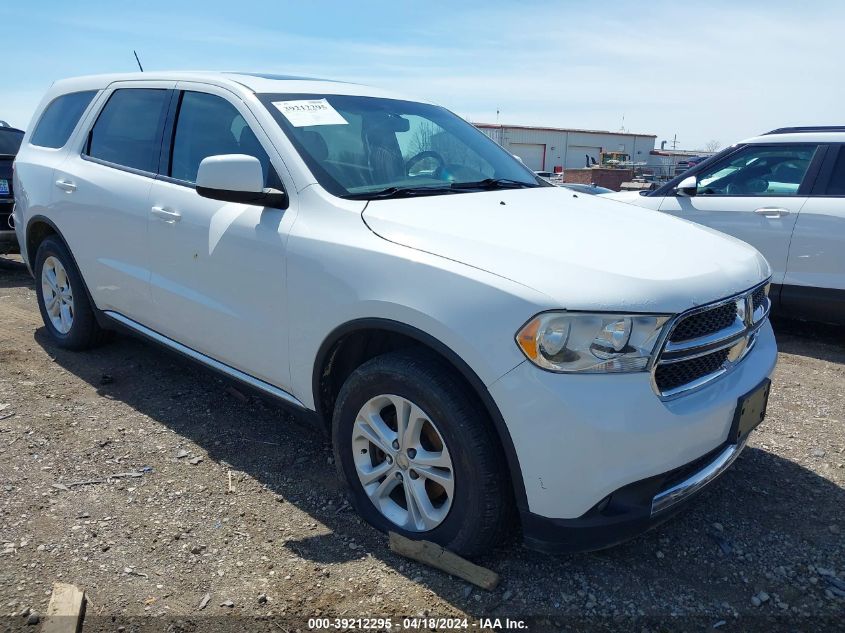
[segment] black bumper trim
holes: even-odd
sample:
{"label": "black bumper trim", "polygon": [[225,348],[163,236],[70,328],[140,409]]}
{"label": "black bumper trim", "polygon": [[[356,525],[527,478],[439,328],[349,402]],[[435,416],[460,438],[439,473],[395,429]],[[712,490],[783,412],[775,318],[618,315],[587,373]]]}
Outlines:
{"label": "black bumper trim", "polygon": [[705,455],[679,468],[629,484],[608,495],[582,516],[574,519],[548,518],[526,511],[521,512],[522,529],[525,546],[530,549],[548,553],[564,553],[593,551],[607,548],[623,542],[661,524],[687,506],[688,502],[700,494],[699,489],[684,499],[653,515],[652,506],[654,498],[705,467],[720,455],[730,444],[726,442]]}

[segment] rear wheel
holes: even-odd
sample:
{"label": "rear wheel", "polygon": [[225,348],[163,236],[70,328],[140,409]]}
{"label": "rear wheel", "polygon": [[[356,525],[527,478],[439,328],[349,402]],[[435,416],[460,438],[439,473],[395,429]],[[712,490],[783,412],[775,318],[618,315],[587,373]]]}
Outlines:
{"label": "rear wheel", "polygon": [[77,350],[87,349],[101,343],[105,337],[105,331],[99,327],[80,274],[66,246],[57,237],[51,236],[44,239],[36,253],[35,270],[37,299],[41,315],[51,339],[60,347]]}
{"label": "rear wheel", "polygon": [[341,389],[335,408],[333,420],[333,439],[336,461],[341,475],[348,485],[352,503],[367,521],[382,531],[395,531],[411,538],[430,540],[465,555],[477,554],[493,546],[504,536],[511,525],[513,507],[509,481],[502,466],[504,462],[500,446],[483,409],[467,394],[462,382],[451,367],[436,357],[423,353],[396,352],[372,359],[353,372]]}

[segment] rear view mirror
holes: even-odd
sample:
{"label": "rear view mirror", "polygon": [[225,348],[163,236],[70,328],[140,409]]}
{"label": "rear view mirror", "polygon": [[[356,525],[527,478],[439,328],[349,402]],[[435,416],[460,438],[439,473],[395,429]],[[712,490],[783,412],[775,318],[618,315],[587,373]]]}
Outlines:
{"label": "rear view mirror", "polygon": [[680,181],[675,187],[676,194],[682,196],[694,196],[697,192],[697,180],[695,176],[688,176]]}
{"label": "rear view mirror", "polygon": [[252,156],[241,154],[228,154],[205,157],[200,163],[197,176],[196,189],[200,196],[217,200],[285,209],[289,205],[286,192],[274,189],[264,188],[264,176],[260,161]]}

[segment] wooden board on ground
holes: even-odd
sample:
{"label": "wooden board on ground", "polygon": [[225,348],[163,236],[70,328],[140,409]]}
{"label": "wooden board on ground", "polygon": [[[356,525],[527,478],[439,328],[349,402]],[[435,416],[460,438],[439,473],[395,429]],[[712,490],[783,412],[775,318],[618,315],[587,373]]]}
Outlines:
{"label": "wooden board on ground", "polygon": [[41,631],[43,633],[77,633],[81,628],[85,603],[84,592],[73,585],[62,583],[54,583],[51,597],[44,622]]}
{"label": "wooden board on ground", "polygon": [[498,585],[499,577],[495,572],[477,565],[432,542],[411,540],[394,532],[389,532],[389,547],[393,552],[439,569],[476,585],[487,590],[492,590]]}

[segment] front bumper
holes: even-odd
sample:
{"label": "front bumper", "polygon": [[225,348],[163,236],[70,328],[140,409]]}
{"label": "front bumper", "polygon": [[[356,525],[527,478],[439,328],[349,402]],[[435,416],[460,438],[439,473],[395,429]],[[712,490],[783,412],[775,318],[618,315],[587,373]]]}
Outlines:
{"label": "front bumper", "polygon": [[525,485],[527,507],[520,507],[525,542],[536,549],[563,551],[598,549],[627,539],[670,517],[687,500],[731,465],[743,447],[729,445],[737,401],[772,373],[776,360],[776,345],[770,324],[762,325],[754,347],[732,371],[700,390],[669,400],[661,400],[653,391],[648,373],[609,375],[559,375],[543,371],[526,362],[489,387],[510,430]]}
{"label": "front bumper", "polygon": [[523,513],[522,519],[525,544],[531,549],[552,553],[599,550],[618,544],[662,523],[677,513],[697,494],[727,470],[747,445],[744,441],[738,444],[727,444],[686,466],[624,487],[612,493],[584,516],[574,519],[551,519],[530,513]]}

